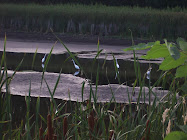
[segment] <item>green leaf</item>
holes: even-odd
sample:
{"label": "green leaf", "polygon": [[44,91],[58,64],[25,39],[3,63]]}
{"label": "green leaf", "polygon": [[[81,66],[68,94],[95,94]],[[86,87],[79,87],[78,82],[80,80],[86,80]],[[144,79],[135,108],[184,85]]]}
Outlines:
{"label": "green leaf", "polygon": [[150,48],[154,45],[160,44],[160,41],[155,41],[157,42],[150,42],[146,44],[147,43],[140,43],[137,45],[132,46],[128,48],[122,50],[125,51],[138,50],[142,50]]}
{"label": "green leaf", "polygon": [[179,131],[175,131],[170,133],[163,139],[166,140],[187,140],[187,134],[183,132]]}
{"label": "green leaf", "polygon": [[182,38],[178,38],[177,40],[177,44],[178,44],[181,50],[186,51],[187,51],[187,42]]}
{"label": "green leaf", "polygon": [[144,59],[153,59],[157,58],[164,57],[168,56],[169,54],[167,47],[164,45],[153,45],[153,46],[147,53],[147,55],[141,57]]}
{"label": "green leaf", "polygon": [[180,53],[176,46],[173,46],[169,48],[170,55],[176,60],[180,58]]}
{"label": "green leaf", "polygon": [[178,78],[181,77],[186,77],[187,75],[187,64],[185,65],[183,65],[177,68],[175,76]]}
{"label": "green leaf", "polygon": [[168,44],[167,40],[165,39],[164,39],[166,47],[167,47],[169,52],[172,57],[176,60],[180,58],[180,53],[176,46],[171,43]]}
{"label": "green leaf", "polygon": [[162,70],[169,70],[177,67],[183,64],[184,64],[185,60],[187,59],[187,55],[183,53],[180,54],[181,57],[180,58],[176,60],[171,56],[167,56],[160,66],[159,69]]}

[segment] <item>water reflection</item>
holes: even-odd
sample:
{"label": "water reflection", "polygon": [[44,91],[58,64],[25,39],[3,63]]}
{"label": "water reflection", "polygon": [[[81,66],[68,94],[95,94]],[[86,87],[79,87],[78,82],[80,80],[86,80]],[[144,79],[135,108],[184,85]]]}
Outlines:
{"label": "water reflection", "polygon": [[42,59],[42,63],[46,62],[45,61],[46,55],[47,55],[46,53]]}
{"label": "water reflection", "polygon": [[42,62],[42,67],[44,70],[44,64]]}
{"label": "water reflection", "polygon": [[118,76],[119,74],[119,71],[117,71],[115,76],[115,80]]}
{"label": "water reflection", "polygon": [[81,72],[79,71],[77,71],[72,75],[76,76]]}

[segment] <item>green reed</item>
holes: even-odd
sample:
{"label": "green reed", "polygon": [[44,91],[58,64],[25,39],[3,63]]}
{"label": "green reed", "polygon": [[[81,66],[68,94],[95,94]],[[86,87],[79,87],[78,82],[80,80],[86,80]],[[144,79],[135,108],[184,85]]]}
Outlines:
{"label": "green reed", "polygon": [[[23,61],[23,58],[21,61],[18,65],[14,71],[15,72],[11,75],[8,74],[8,71],[6,63],[6,34],[5,36],[4,45],[4,49],[3,54],[1,58],[0,73],[0,107],[0,130],[3,130],[0,133],[0,138],[5,138],[5,135],[7,135],[7,138],[12,139],[12,113],[11,96],[9,86],[12,79],[16,73],[19,69]],[[4,87],[4,92],[3,90]]]}

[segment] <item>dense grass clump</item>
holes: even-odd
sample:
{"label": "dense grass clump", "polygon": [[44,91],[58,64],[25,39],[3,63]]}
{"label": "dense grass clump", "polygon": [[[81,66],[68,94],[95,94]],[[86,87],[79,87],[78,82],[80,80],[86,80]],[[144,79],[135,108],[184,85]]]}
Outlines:
{"label": "dense grass clump", "polygon": [[164,10],[158,10],[150,8],[130,7],[120,7],[100,5],[82,5],[78,4],[52,5],[23,4],[0,4],[0,17],[1,28],[7,31],[40,32],[47,33],[51,27],[56,33],[68,33],[75,34],[94,35],[111,36],[115,36],[127,38],[130,38],[129,29],[133,32],[133,36],[136,38],[161,39],[161,38],[176,39],[178,36],[186,38],[187,36],[186,28],[187,18],[186,9],[182,9],[178,7]]}

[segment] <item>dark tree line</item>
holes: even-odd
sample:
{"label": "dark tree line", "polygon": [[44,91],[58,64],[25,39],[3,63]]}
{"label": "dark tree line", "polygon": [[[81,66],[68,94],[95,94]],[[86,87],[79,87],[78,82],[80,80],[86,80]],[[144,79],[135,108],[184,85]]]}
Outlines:
{"label": "dark tree line", "polygon": [[87,4],[85,5],[94,4],[102,4],[112,6],[132,6],[149,7],[162,9],[165,8],[170,7],[170,8],[178,6],[178,7],[185,8],[187,7],[187,0],[0,0],[0,3],[29,3],[46,4],[63,4],[70,3]]}

